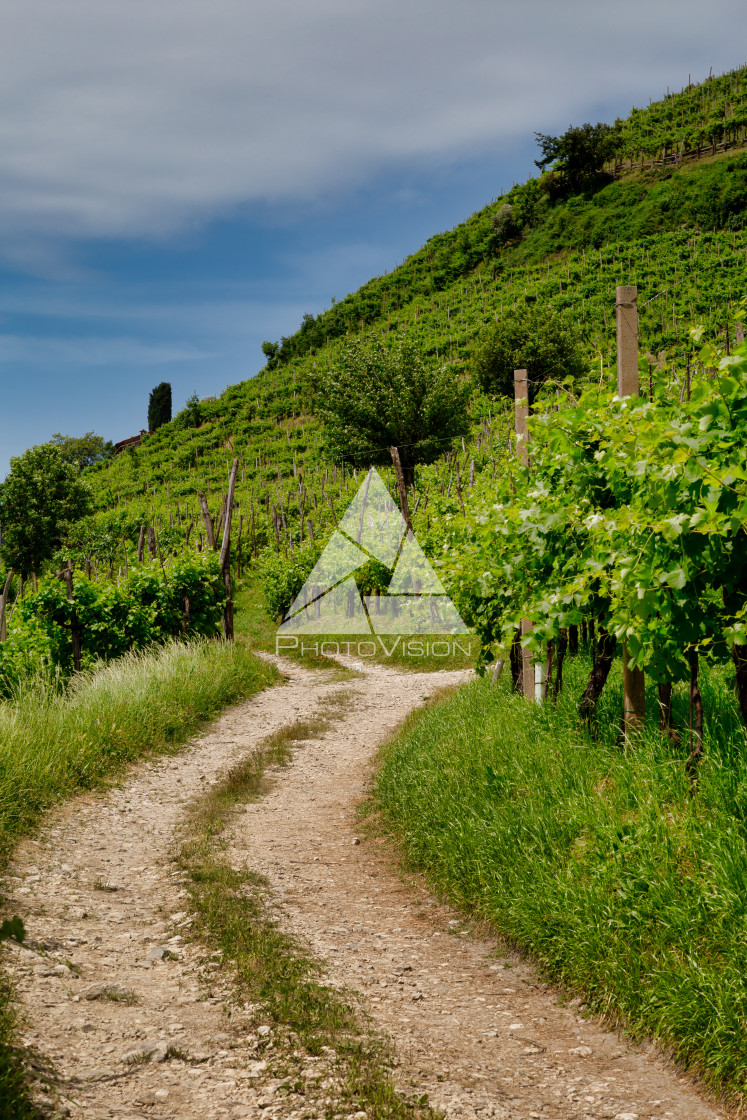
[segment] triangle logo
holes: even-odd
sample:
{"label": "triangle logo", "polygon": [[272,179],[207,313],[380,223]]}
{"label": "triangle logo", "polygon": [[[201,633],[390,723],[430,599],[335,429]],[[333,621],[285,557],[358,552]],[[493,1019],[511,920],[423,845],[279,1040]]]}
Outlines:
{"label": "triangle logo", "polygon": [[340,530],[388,568],[392,567],[399,552],[401,543],[406,531],[406,524],[400,510],[395,504],[386,486],[376,471],[371,468],[339,525]]}
{"label": "triangle logo", "polygon": [[[371,468],[326,547],[290,608],[277,633],[287,634],[465,634],[469,632],[412,531],[408,531],[403,517],[377,471]],[[353,573],[374,558],[393,572],[387,593],[361,597]]]}

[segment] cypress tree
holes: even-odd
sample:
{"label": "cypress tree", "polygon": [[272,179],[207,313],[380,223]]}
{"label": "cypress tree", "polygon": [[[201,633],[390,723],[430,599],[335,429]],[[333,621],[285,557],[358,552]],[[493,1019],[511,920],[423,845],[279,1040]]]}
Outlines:
{"label": "cypress tree", "polygon": [[152,432],[156,430],[161,426],[171,421],[172,417],[172,391],[171,384],[167,382],[162,382],[154,388],[150,394],[148,410],[148,430]]}

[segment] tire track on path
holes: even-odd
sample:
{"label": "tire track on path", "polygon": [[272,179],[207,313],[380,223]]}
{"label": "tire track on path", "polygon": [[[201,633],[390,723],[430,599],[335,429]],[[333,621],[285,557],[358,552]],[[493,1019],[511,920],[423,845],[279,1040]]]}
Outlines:
{"label": "tire track on path", "polygon": [[[50,1112],[92,1120],[115,1120],[265,1117],[311,1120],[333,1109],[314,1088],[323,1065],[308,1071],[308,1089],[283,1095],[267,1061],[272,1045],[268,1028],[255,1029],[251,1011],[227,1010],[230,993],[199,945],[189,943],[186,895],[172,859],[186,805],[269,735],[347,693],[347,710],[320,738],[298,747],[289,766],[269,772],[270,790],[236,816],[229,839],[228,857],[268,877],[278,921],[328,962],[328,982],[358,992],[363,1009],[394,1040],[398,1056],[397,1079],[407,1093],[425,1094],[453,1120],[565,1120],[602,1117],[708,1120],[722,1114],[654,1053],[626,1047],[618,1038],[560,1006],[553,990],[541,985],[529,964],[499,956],[492,941],[475,936],[421,887],[398,876],[385,843],[355,837],[356,805],[364,795],[374,753],[404,717],[439,688],[465,679],[465,673],[410,674],[366,663],[349,662],[361,675],[342,682],[291,663],[282,663],[289,680],[230,710],[180,754],[134,767],[114,791],[80,798],[51,816],[37,841],[23,843],[5,881],[6,911],[23,915],[33,948],[5,948],[27,1023],[25,1037],[60,1073],[60,1093],[48,1096]],[[120,998],[107,999],[106,985],[120,988]]]}

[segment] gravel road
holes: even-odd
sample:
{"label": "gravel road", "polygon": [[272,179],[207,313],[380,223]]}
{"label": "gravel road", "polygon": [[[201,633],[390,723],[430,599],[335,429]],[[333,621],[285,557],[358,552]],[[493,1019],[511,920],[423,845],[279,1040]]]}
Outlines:
{"label": "gravel road", "polygon": [[[268,791],[233,820],[227,857],[269,878],[276,918],[327,963],[327,981],[355,992],[362,1009],[396,1044],[398,1081],[408,1093],[426,1094],[453,1120],[576,1120],[582,1118],[710,1120],[723,1112],[652,1048],[634,1048],[581,1015],[538,979],[534,969],[439,903],[418,880],[399,871],[388,842],[358,832],[356,808],[364,795],[377,749],[409,713],[442,688],[462,682],[465,672],[407,673],[368,663],[349,663],[359,674],[345,681],[284,661],[287,681],[230,710],[178,755],[133,767],[118,787],[105,794],[82,796],[49,817],[36,842],[24,841],[4,881],[5,913],[21,913],[27,926],[30,946],[3,949],[25,1019],[24,1037],[59,1080],[46,1094],[51,1114],[102,1120],[254,1118],[314,1120],[336,1110],[332,1056],[315,1062],[298,1053],[280,1054],[268,1026],[257,1026],[252,1010],[232,1007],[226,981],[208,952],[190,942],[188,902],[173,856],[186,805],[268,735],[335,702],[341,715],[320,738],[298,745],[291,765],[271,773]],[[288,1093],[276,1071],[283,1062],[296,1062],[296,1088]]]}

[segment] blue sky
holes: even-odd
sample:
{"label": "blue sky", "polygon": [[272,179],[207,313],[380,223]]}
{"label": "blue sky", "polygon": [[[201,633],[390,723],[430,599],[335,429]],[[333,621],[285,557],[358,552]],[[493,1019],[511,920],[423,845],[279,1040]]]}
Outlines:
{"label": "blue sky", "polygon": [[90,429],[117,441],[145,426],[148,392],[158,381],[171,380],[177,409],[194,390],[202,397],[255,373],[262,363],[260,342],[294,332],[305,312],[318,312],[374,275],[392,268],[434,233],[453,226],[513,183],[534,173],[534,131],[559,132],[572,122],[608,120],[673,88],[740,64],[747,14],[736,0],[647,0],[526,0],[521,4],[482,0],[69,0],[4,0],[0,61],[0,478],[12,456],[60,431],[77,435]]}

